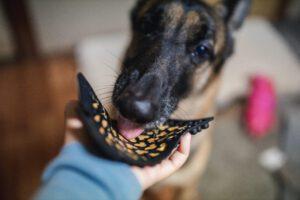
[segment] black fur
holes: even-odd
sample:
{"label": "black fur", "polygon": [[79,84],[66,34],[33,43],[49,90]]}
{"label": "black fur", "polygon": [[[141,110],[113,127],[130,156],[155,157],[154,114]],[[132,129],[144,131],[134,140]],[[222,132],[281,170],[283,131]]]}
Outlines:
{"label": "black fur", "polygon": [[[236,13],[241,12],[245,13],[249,7],[242,7],[243,9],[236,9],[241,2],[246,3],[250,0],[227,0],[221,5],[226,12],[219,13],[219,9],[208,5],[199,0],[140,0],[132,11],[131,15],[132,29],[132,40],[125,55],[121,73],[116,82],[112,99],[114,104],[123,116],[133,121],[144,124],[168,118],[176,108],[179,101],[188,96],[193,86],[192,77],[197,69],[205,66],[209,66],[217,73],[220,71],[227,58],[232,54],[233,48],[233,39],[232,32],[240,26],[245,17],[245,14]],[[170,5],[175,3],[183,8],[183,14],[177,22],[175,26],[169,27],[170,21],[166,14],[170,8]],[[187,27],[185,25],[186,16],[189,11],[195,11],[198,15],[200,19],[197,23]],[[221,50],[216,53],[215,49],[216,44],[222,46]],[[218,38],[217,33],[223,31],[224,38]],[[142,102],[139,107],[135,102]],[[221,45],[219,40],[222,40]]]}

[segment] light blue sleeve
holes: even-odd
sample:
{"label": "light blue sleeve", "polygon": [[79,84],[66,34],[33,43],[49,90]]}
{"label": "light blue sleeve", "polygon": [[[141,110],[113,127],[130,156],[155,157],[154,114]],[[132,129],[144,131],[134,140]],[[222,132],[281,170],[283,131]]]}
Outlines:
{"label": "light blue sleeve", "polygon": [[73,143],[63,148],[61,152],[56,159],[52,161],[45,171],[42,178],[43,184],[34,197],[35,200],[45,200],[68,199],[77,200],[81,199],[96,200],[135,200],[141,197],[142,192],[140,184],[128,165],[121,163],[108,160],[97,157],[91,154],[79,143]]}

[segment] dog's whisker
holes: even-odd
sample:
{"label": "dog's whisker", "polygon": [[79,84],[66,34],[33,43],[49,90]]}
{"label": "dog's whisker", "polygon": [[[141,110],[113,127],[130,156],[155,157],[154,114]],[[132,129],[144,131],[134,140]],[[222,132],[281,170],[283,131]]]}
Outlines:
{"label": "dog's whisker", "polygon": [[110,97],[106,98],[102,98],[101,96],[101,101],[106,102],[104,103],[111,102],[112,102],[111,98]]}
{"label": "dog's whisker", "polygon": [[112,105],[112,102],[108,101],[104,101],[102,102],[105,106],[106,108],[108,105]]}
{"label": "dog's whisker", "polygon": [[101,98],[101,99],[106,98],[111,98],[113,95],[110,93],[105,94],[101,93],[97,93],[95,94]]}
{"label": "dog's whisker", "polygon": [[104,101],[112,98],[110,97],[112,96],[105,96],[100,98],[102,99],[100,100],[104,100]]}
{"label": "dog's whisker", "polygon": [[188,111],[187,113],[184,109],[183,109],[178,106],[178,111],[179,111],[181,116],[182,116],[183,119],[188,119],[189,117]]}
{"label": "dog's whisker", "polygon": [[111,85],[99,85],[95,87],[98,87],[102,86],[105,87],[114,87],[114,84],[109,84]]}
{"label": "dog's whisker", "polygon": [[187,111],[185,111],[182,107],[178,106],[179,111],[183,112],[184,114],[185,112],[185,115],[189,116],[187,115],[189,115]]}
{"label": "dog's whisker", "polygon": [[102,95],[107,96],[112,96],[113,92],[111,91],[106,91],[102,92],[100,91],[95,93],[97,93],[97,95],[99,95],[104,96]]}
{"label": "dog's whisker", "polygon": [[106,110],[111,111],[113,108],[111,103],[104,103],[103,105],[105,106]]}
{"label": "dog's whisker", "polygon": [[98,85],[94,87],[97,89],[102,88],[112,88],[115,86],[113,85]]}
{"label": "dog's whisker", "polygon": [[[107,50],[109,53],[119,61],[119,64],[121,68],[124,68],[124,60],[119,57],[111,52],[112,51]],[[119,75],[120,71],[119,69],[119,72],[116,74]]]}
{"label": "dog's whisker", "polygon": [[119,78],[118,77],[118,75],[116,74],[102,74],[102,76],[111,77],[113,77],[115,79]]}
{"label": "dog's whisker", "polygon": [[115,69],[107,63],[105,62],[103,62],[104,66],[111,70],[112,73],[113,71],[114,75],[118,76],[119,74],[118,70],[117,72],[116,70],[117,69]]}
{"label": "dog's whisker", "polygon": [[107,94],[112,95],[113,93],[113,91],[100,90],[98,91],[94,91],[98,94],[96,95],[109,95]]}
{"label": "dog's whisker", "polygon": [[109,100],[102,100],[101,98],[101,102],[104,104],[111,103],[111,101]]}
{"label": "dog's whisker", "polygon": [[115,87],[113,86],[107,86],[103,85],[100,87],[101,86],[95,87],[95,91],[104,90],[111,90]]}
{"label": "dog's whisker", "polygon": [[101,100],[111,100],[112,96],[102,96],[100,95]]}
{"label": "dog's whisker", "polygon": [[99,93],[97,94],[103,97],[112,97],[112,93],[110,92],[104,93],[106,92],[102,93]]}
{"label": "dog's whisker", "polygon": [[110,95],[106,96],[101,96],[101,100],[107,100],[112,98],[112,96]]}
{"label": "dog's whisker", "polygon": [[100,94],[112,94],[113,92],[113,90],[111,89],[106,89],[102,90],[97,90],[96,92]]}
{"label": "dog's whisker", "polygon": [[113,93],[113,92],[112,88],[100,88],[94,91],[97,93],[101,93],[99,94],[106,93],[110,93],[108,92],[112,93]]}
{"label": "dog's whisker", "polygon": [[108,91],[106,92],[96,93],[99,95],[112,95],[113,92],[112,91]]}
{"label": "dog's whisker", "polygon": [[174,117],[177,119],[180,119],[180,116],[176,113],[174,113]]}
{"label": "dog's whisker", "polygon": [[103,102],[106,104],[114,105],[113,104],[112,99],[107,99]]}
{"label": "dog's whisker", "polygon": [[122,62],[122,59],[109,50],[107,49],[105,50],[112,56],[121,62]]}

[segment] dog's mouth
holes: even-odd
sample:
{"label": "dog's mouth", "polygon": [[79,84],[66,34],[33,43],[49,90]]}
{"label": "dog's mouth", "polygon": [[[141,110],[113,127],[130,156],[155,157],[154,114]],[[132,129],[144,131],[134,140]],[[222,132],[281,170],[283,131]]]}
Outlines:
{"label": "dog's mouth", "polygon": [[122,116],[123,115],[118,114],[117,121],[117,126],[119,131],[125,138],[130,139],[134,138],[140,135],[144,131],[145,127],[145,125],[138,124],[129,120]]}
{"label": "dog's mouth", "polygon": [[145,124],[139,124],[128,119],[124,117],[120,114],[118,114],[117,117],[117,127],[119,131],[124,137],[128,139],[132,139],[137,137],[143,133],[145,129],[149,129],[153,128],[158,125],[164,123],[166,120],[166,118],[162,117],[158,120]]}

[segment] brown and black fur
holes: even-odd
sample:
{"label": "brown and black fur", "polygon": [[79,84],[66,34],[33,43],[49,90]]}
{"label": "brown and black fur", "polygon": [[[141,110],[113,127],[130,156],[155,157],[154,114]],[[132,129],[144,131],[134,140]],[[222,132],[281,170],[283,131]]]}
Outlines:
{"label": "brown and black fur", "polygon": [[[208,92],[214,85],[226,61],[233,54],[234,40],[234,33],[242,24],[249,10],[250,0],[221,0],[217,1],[201,0],[139,0],[131,13],[132,38],[125,55],[120,75],[116,82],[112,99],[115,106],[120,113],[127,118],[137,123],[150,125],[169,118],[180,109],[182,102],[195,102],[194,110],[197,109],[196,103],[204,97],[211,105],[216,92]],[[200,110],[193,113],[185,110],[190,117],[197,117],[206,113],[199,114]],[[209,99],[203,96],[208,94]]]}

